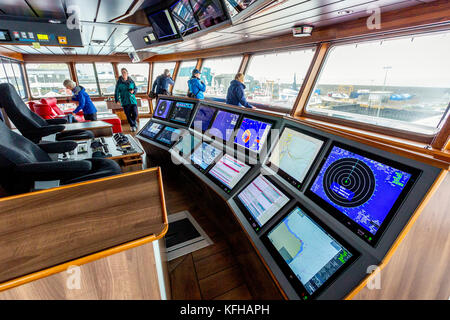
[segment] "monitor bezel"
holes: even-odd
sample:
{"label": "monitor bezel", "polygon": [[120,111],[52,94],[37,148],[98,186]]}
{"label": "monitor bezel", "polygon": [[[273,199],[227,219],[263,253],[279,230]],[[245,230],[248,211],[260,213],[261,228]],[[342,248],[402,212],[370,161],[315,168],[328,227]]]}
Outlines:
{"label": "monitor bezel", "polygon": [[172,101],[170,102],[175,103],[178,101],[176,100],[168,99],[164,98],[160,99],[158,98],[156,105],[155,110],[153,113],[153,118],[159,119],[165,121],[170,121],[167,119],[170,119],[173,107],[173,105],[171,105],[169,110],[168,111],[167,116],[164,118],[157,115],[156,116],[156,112],[158,109],[159,104],[161,100],[166,101]]}
{"label": "monitor bezel", "polygon": [[[148,21],[152,27],[153,31],[154,34],[157,39],[157,42],[164,42],[178,39],[182,39],[180,32],[176,23],[169,8],[163,8],[163,9],[156,11],[151,12],[147,10],[145,13]],[[166,36],[161,38],[160,37],[156,32],[152,22],[150,18],[150,16],[160,13],[166,11],[167,11],[174,27],[175,27],[176,34],[170,36]]]}
{"label": "monitor bezel", "polygon": [[178,142],[179,138],[182,134],[182,131],[180,134],[177,140],[175,141],[173,141],[169,144],[166,143],[160,140],[159,139],[159,138],[163,131],[167,129],[167,128],[171,128],[176,130],[180,130],[181,131],[182,129],[175,127],[167,125],[165,125],[165,126],[159,133],[155,138],[154,141],[158,143],[168,147],[171,148]]}
{"label": "monitor bezel", "polygon": [[[286,192],[273,178],[260,172],[260,173],[247,183],[245,185],[233,198],[236,204],[243,214],[253,230],[258,234],[262,231],[265,226],[269,225],[274,218],[293,200],[293,198],[290,193]],[[285,205],[284,205],[276,212],[273,215],[267,222],[261,225],[259,223],[247,209],[240,199],[239,200],[239,195],[255,180],[260,176],[262,176],[265,178],[286,196],[288,200]],[[252,225],[256,223],[256,226]]]}
{"label": "monitor bezel", "polygon": [[[143,137],[150,140],[155,141],[156,141],[156,139],[163,130],[165,129],[166,125],[152,120],[150,120],[141,130],[138,134]],[[160,130],[153,138],[148,136],[144,134],[143,133],[146,127],[150,126],[155,123],[161,125],[162,127]]]}
{"label": "monitor bezel", "polygon": [[[281,132],[278,137],[276,143],[274,143],[269,154],[266,161],[265,166],[282,178],[291,185],[295,188],[300,191],[305,184],[305,183],[314,171],[313,169],[315,164],[320,158],[321,154],[322,154],[329,139],[320,135],[299,128],[291,125],[286,125]],[[311,165],[308,169],[306,173],[302,182],[299,181],[287,173],[272,162],[270,160],[274,151],[275,147],[279,144],[281,137],[287,128],[323,142],[323,143],[313,161]]]}
{"label": "monitor bezel", "polygon": [[[209,127],[204,133],[206,136],[215,141],[219,142],[223,144],[229,144],[233,143],[234,145],[234,137],[236,133],[236,128],[240,125],[243,115],[242,113],[231,111],[226,109],[218,108],[217,107],[216,113],[215,111],[214,117],[209,126]],[[236,124],[233,129],[233,131],[230,136],[228,140],[225,140],[213,135],[211,135],[209,131],[211,130],[214,123],[220,111],[233,114],[238,115],[238,118]]]}
{"label": "monitor bezel", "polygon": [[[235,128],[234,132],[230,139],[231,140],[232,138],[235,148],[238,150],[248,154],[253,157],[258,157],[261,153],[265,146],[269,146],[269,142],[271,138],[272,129],[275,127],[276,121],[268,119],[261,117],[244,114],[242,114],[238,124]],[[252,120],[263,122],[269,124],[271,126],[264,142],[260,147],[259,151],[255,151],[248,148],[239,144],[235,141],[240,128],[241,128],[243,122],[245,118]]]}
{"label": "monitor bezel", "polygon": [[[200,143],[193,149],[189,158],[189,160],[193,167],[194,167],[198,170],[204,174],[207,174],[212,167],[216,162],[219,157],[222,157],[223,153],[223,149],[222,151],[213,144],[214,143],[207,142],[203,140],[201,143]],[[204,169],[198,164],[193,161],[192,156],[195,152],[197,149],[201,147],[203,143],[210,145],[220,151],[218,155],[214,159],[211,164],[210,163],[206,169]]]}
{"label": "monitor bezel", "polygon": [[[173,101],[176,103],[171,107],[171,110],[169,110],[170,113],[167,120],[168,122],[183,126],[188,127],[195,112],[197,102],[186,101],[172,100]],[[191,112],[189,116],[189,117],[185,123],[176,121],[172,119],[172,117],[174,114],[176,106],[178,103],[182,103],[191,104],[192,106]]]}
{"label": "monitor bezel", "polygon": [[[305,191],[305,195],[311,200],[324,210],[349,229],[350,231],[372,247],[376,247],[384,233],[412,189],[421,174],[421,170],[409,166],[398,162],[352,146],[340,142],[334,141],[329,147],[316,170]],[[311,191],[312,186],[313,186],[325,163],[334,147],[340,148],[389,166],[395,169],[403,171],[412,175],[389,211],[386,216],[375,235],[371,233],[338,209]]]}
{"label": "monitor bezel", "polygon": [[[197,107],[195,113],[192,118],[192,121],[189,128],[198,133],[199,133],[203,134],[208,131],[212,124],[215,119],[217,113],[219,109],[218,108],[202,102],[197,103]],[[214,112],[210,122],[208,125],[207,129],[203,131],[203,129],[199,130],[196,129],[199,129],[194,127],[195,119],[196,116],[202,106],[203,106],[214,109]]]}
{"label": "monitor bezel", "polygon": [[[314,299],[332,285],[338,278],[341,275],[361,256],[361,253],[352,246],[318,218],[315,214],[308,210],[297,200],[284,215],[283,215],[261,236],[261,240],[266,248],[289,282],[302,300]],[[352,257],[338,270],[329,278],[315,291],[310,295],[300,280],[295,274],[272,243],[268,237],[268,234],[275,228],[289,215],[294,211],[297,207],[307,215],[321,228],[338,242],[343,247],[351,253],[352,253]]]}

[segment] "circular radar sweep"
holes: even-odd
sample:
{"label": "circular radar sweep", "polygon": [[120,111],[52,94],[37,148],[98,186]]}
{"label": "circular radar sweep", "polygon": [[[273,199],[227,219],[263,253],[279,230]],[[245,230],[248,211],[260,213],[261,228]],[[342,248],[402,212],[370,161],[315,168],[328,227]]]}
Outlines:
{"label": "circular radar sweep", "polygon": [[369,166],[362,161],[354,158],[343,158],[332,163],[326,170],[323,177],[323,184],[325,192],[329,199],[337,205],[344,207],[356,207],[362,205],[370,199],[375,189],[375,177]]}
{"label": "circular radar sweep", "polygon": [[166,101],[162,101],[159,106],[157,113],[158,116],[163,116],[165,112],[167,107],[167,103]]}

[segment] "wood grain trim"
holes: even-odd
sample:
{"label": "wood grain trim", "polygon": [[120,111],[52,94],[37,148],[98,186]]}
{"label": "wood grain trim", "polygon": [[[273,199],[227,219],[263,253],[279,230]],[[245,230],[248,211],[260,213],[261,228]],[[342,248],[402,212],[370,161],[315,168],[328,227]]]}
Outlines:
{"label": "wood grain trim", "polygon": [[130,58],[126,55],[119,54],[113,55],[54,55],[32,54],[23,54],[23,62],[34,63],[48,63],[75,62],[82,63],[103,62],[101,63],[109,62],[126,63],[130,63]]}
{"label": "wood grain trim", "polygon": [[[179,61],[177,61],[175,65],[175,67],[173,73],[172,78],[174,81],[175,84],[176,80],[176,79],[178,75],[180,68],[181,62]],[[171,85],[170,88],[170,93],[173,94],[174,85]]]}
{"label": "wood grain trim", "polygon": [[450,142],[449,135],[450,137],[450,116],[447,116],[447,117],[444,124],[437,135],[435,137],[432,143],[431,144],[432,147],[436,149],[445,150],[449,148]]}
{"label": "wood grain trim", "polygon": [[23,54],[12,50],[2,46],[0,46],[0,57],[3,57],[12,59],[24,62]]}
{"label": "wood grain trim", "polygon": [[345,300],[351,300],[359,291],[365,287],[370,279],[381,271],[388,263],[401,243],[412,227],[420,215],[439,186],[445,178],[447,174],[447,170],[442,170],[437,178],[411,217],[408,222],[402,230],[397,238],[383,259],[378,268],[373,273],[369,275],[356,287],[345,297]]}
{"label": "wood grain trim", "polygon": [[245,74],[247,70],[251,56],[250,54],[244,54],[242,58],[241,64],[240,65],[238,73],[239,72]]}

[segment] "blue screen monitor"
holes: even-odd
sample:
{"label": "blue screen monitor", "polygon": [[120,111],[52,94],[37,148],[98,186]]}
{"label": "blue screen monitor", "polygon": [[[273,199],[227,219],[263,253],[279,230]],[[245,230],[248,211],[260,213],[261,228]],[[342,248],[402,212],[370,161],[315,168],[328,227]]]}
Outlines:
{"label": "blue screen monitor", "polygon": [[283,218],[263,236],[263,242],[289,280],[293,285],[302,300],[312,299],[323,290],[358,257],[359,253],[338,237],[311,214],[304,209],[297,205]]}
{"label": "blue screen monitor", "polygon": [[194,151],[191,156],[191,159],[195,167],[201,171],[206,172],[209,166],[213,164],[214,160],[220,155],[221,155],[221,151],[210,144],[206,143],[207,142],[202,142]]}
{"label": "blue screen monitor", "polygon": [[339,220],[365,241],[374,245],[379,238],[383,230],[393,216],[413,184],[418,175],[418,170],[406,166],[354,148],[336,143],[333,144],[324,160],[320,169],[316,174],[307,190],[306,194]]}
{"label": "blue screen monitor", "polygon": [[171,109],[172,109],[172,107],[175,103],[175,101],[170,100],[160,99],[155,109],[153,116],[154,117],[165,120],[166,119],[167,119]]}
{"label": "blue screen monitor", "polygon": [[200,104],[198,108],[197,112],[191,125],[191,128],[197,131],[201,132],[205,132],[209,127],[214,117],[216,110],[215,108]]}
{"label": "blue screen monitor", "polygon": [[170,118],[171,121],[176,122],[182,124],[188,124],[189,121],[194,107],[194,103],[182,102],[175,102]]}
{"label": "blue screen monitor", "polygon": [[232,135],[240,116],[237,114],[221,110],[219,110],[208,132],[212,137],[216,137],[223,141],[228,141]]}
{"label": "blue screen monitor", "polygon": [[177,142],[179,137],[181,133],[181,130],[173,127],[166,126],[161,132],[157,138],[156,140],[159,142],[168,146],[171,146]]}
{"label": "blue screen monitor", "polygon": [[235,138],[235,143],[252,151],[259,153],[267,138],[269,134],[272,124],[264,121],[244,117]]}
{"label": "blue screen monitor", "polygon": [[149,122],[143,129],[139,134],[144,137],[151,139],[155,139],[155,138],[161,131],[164,127],[164,125],[154,122]]}

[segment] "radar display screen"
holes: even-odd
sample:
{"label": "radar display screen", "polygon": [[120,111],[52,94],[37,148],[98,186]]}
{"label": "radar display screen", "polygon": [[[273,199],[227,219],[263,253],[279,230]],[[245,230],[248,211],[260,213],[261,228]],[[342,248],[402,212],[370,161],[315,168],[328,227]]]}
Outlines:
{"label": "radar display screen", "polygon": [[271,128],[273,124],[262,121],[248,118],[244,117],[235,138],[235,143],[248,149],[255,152],[259,153],[267,138]]}
{"label": "radar display screen", "polygon": [[201,142],[203,143],[197,147],[191,156],[191,160],[193,161],[194,166],[202,172],[206,172],[208,168],[221,153],[221,151],[210,144],[205,142]]}
{"label": "radar display screen", "polygon": [[159,100],[153,115],[154,117],[162,119],[167,119],[173,104],[175,103],[175,101],[160,99],[162,100]]}
{"label": "radar display screen", "polygon": [[171,113],[170,120],[172,121],[183,124],[188,124],[189,121],[191,117],[191,115],[194,105],[193,103],[181,102],[176,102],[173,108],[172,115]]}
{"label": "radar display screen", "polygon": [[277,188],[274,183],[269,180],[269,178],[262,175],[260,175],[240,192],[236,198],[236,202],[243,211],[255,231],[259,231],[262,226],[263,226],[278,212],[290,201],[290,198]]}
{"label": "radar display screen", "polygon": [[216,182],[223,188],[225,192],[229,193],[234,188],[250,169],[251,167],[242,162],[235,158],[227,154],[225,154],[215,165],[209,172],[208,174],[213,177]]}
{"label": "radar display screen", "polygon": [[167,126],[166,126],[159,135],[156,140],[166,145],[171,146],[178,141],[178,139],[181,133],[181,130]]}
{"label": "radar display screen", "polygon": [[305,178],[316,159],[325,141],[317,137],[286,127],[281,135],[270,156],[268,166],[298,189],[300,189]]}
{"label": "radar display screen", "polygon": [[316,296],[360,255],[355,250],[331,233],[331,230],[326,230],[313,215],[308,212],[297,205],[283,218],[262,237],[263,241],[266,246],[298,293],[302,300],[306,300]]}
{"label": "radar display screen", "polygon": [[140,133],[141,136],[151,139],[154,139],[160,132],[164,127],[164,125],[154,122],[149,122]]}
{"label": "radar display screen", "polygon": [[214,117],[216,110],[215,108],[207,106],[200,104],[198,108],[197,112],[191,125],[191,128],[197,131],[205,132],[209,127],[211,122]]}
{"label": "radar display screen", "polygon": [[217,114],[211,127],[208,132],[211,136],[216,137],[224,141],[228,141],[230,138],[239,119],[239,114],[232,113],[221,110],[218,110]]}
{"label": "radar display screen", "polygon": [[368,243],[374,245],[399,206],[416,179],[419,171],[400,164],[362,151],[335,143],[329,151],[323,162],[320,170],[313,179],[306,193],[312,199],[325,208],[354,232]]}

